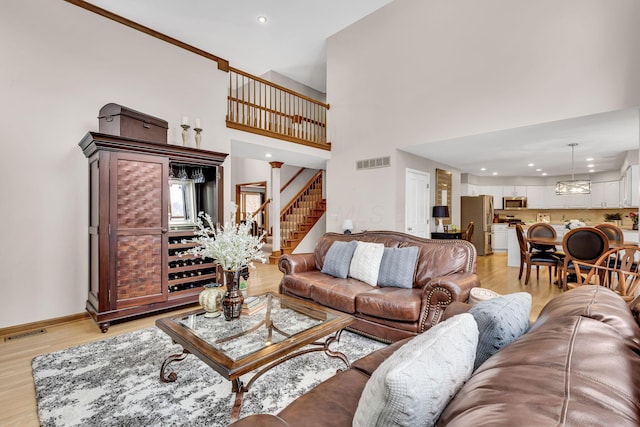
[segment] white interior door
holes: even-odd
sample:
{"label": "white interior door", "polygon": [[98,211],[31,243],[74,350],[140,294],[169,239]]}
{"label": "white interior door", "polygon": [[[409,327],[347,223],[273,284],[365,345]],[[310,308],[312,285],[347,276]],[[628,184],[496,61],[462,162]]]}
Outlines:
{"label": "white interior door", "polygon": [[405,228],[406,233],[424,238],[429,238],[429,212],[430,208],[429,203],[429,192],[430,174],[425,172],[410,169],[406,169],[405,188]]}

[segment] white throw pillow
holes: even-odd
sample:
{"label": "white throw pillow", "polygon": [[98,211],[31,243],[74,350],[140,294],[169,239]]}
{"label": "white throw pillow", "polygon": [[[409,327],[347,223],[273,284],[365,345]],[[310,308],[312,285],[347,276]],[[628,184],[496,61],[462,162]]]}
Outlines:
{"label": "white throw pillow", "polygon": [[362,281],[376,287],[377,284],[380,265],[384,252],[384,245],[381,243],[374,243],[358,241],[356,249],[351,260],[349,272],[349,276]]}
{"label": "white throw pillow", "polygon": [[391,355],[375,370],[365,386],[353,419],[353,427],[426,426],[434,425],[451,399],[468,379],[473,371],[478,339],[478,328],[472,314],[464,313],[455,316],[437,325],[408,342]]}

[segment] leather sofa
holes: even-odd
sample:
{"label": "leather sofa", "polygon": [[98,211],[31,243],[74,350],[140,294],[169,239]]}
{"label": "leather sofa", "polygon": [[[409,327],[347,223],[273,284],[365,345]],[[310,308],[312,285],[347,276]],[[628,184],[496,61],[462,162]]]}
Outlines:
{"label": "leather sofa", "polygon": [[[279,286],[280,293],[317,303],[353,315],[355,319],[349,328],[363,334],[389,343],[418,334],[438,323],[445,307],[454,301],[466,301],[472,288],[481,285],[476,272],[476,249],[471,243],[461,240],[438,240],[424,239],[402,233],[389,231],[370,231],[361,233],[349,234],[327,233],[319,239],[313,253],[285,255],[280,257],[278,265],[284,275]],[[381,243],[386,247],[401,248],[415,245],[419,248],[413,281],[413,288],[383,287],[373,286],[353,278],[337,278],[321,272],[327,252],[335,241],[353,241]]]}
{"label": "leather sofa", "polygon": [[[618,295],[604,287],[584,286],[561,294],[547,304],[536,321],[525,334],[492,356],[476,370],[441,413],[437,425],[454,427],[481,426],[640,426],[640,329],[629,307]],[[252,426],[350,426],[363,389],[373,371],[408,339],[378,350],[353,363],[350,369],[338,373],[294,401],[277,415],[262,414],[249,416],[236,422],[233,427]],[[460,302],[447,309],[445,319],[466,309]]]}

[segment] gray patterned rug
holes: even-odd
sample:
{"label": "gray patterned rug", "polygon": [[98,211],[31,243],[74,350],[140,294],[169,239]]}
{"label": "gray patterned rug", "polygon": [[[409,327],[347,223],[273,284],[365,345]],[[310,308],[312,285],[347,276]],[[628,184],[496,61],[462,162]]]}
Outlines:
{"label": "gray patterned rug", "polygon": [[[182,348],[172,343],[169,337],[154,327],[33,358],[32,366],[41,426],[226,426],[229,422],[229,416],[234,399],[230,383],[193,355],[171,365],[178,376],[176,383],[161,383],[159,379],[160,366],[168,355],[182,352]],[[276,413],[297,397],[336,373],[344,364],[339,360],[327,357],[323,352],[314,352],[290,360],[276,367],[258,379],[244,397],[241,417],[255,413]],[[353,361],[385,345],[379,342],[345,331],[339,343],[333,343],[330,348],[344,352]]]}

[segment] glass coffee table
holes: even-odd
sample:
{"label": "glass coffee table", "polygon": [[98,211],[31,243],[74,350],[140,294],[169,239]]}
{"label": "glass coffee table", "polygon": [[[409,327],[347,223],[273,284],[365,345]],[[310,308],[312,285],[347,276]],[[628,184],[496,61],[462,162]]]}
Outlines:
{"label": "glass coffee table", "polygon": [[[170,355],[163,362],[160,373],[160,379],[164,382],[175,382],[178,376],[175,372],[165,373],[170,363],[184,360],[190,353],[196,356],[232,383],[232,390],[235,394],[235,400],[231,414],[232,423],[238,418],[244,393],[248,390],[255,380],[272,368],[292,358],[315,351],[324,351],[328,356],[341,359],[349,367],[349,361],[343,353],[332,351],[329,347],[332,342],[339,340],[342,330],[353,322],[352,316],[312,303],[273,293],[268,293],[259,297],[264,307],[249,315],[243,315],[237,320],[227,321],[221,316],[214,318],[205,318],[203,309],[170,317],[158,319],[156,325],[171,337],[173,341],[183,347],[182,353]],[[240,376],[258,370],[245,385]]]}

